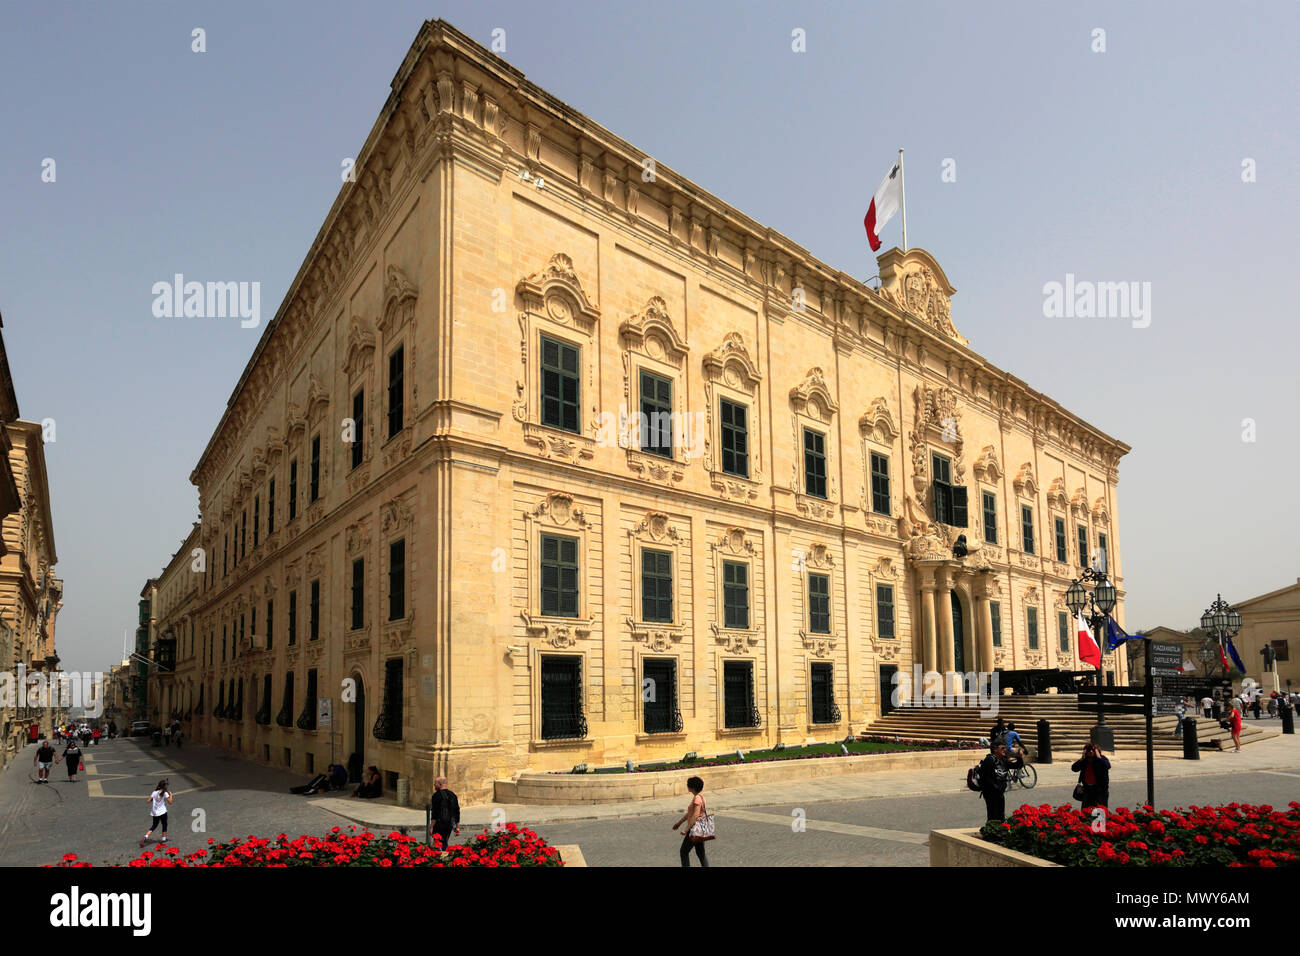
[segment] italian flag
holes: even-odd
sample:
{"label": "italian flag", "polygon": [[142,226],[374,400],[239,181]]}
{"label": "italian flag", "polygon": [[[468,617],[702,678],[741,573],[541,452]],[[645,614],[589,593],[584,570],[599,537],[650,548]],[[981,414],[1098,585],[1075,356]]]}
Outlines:
{"label": "italian flag", "polygon": [[871,249],[874,253],[881,248],[882,243],[879,237],[879,232],[883,227],[899,210],[901,203],[901,163],[896,162],[879,186],[869,206],[864,221]]}
{"label": "italian flag", "polygon": [[1099,646],[1093,637],[1081,612],[1077,616],[1078,640],[1078,649],[1079,657],[1082,662],[1092,664],[1097,670],[1101,670],[1101,652]]}

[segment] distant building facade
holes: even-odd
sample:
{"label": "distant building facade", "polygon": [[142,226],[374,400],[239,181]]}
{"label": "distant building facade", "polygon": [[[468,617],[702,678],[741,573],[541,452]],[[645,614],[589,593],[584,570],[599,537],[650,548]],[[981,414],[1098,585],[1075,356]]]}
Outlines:
{"label": "distant building facade", "polygon": [[[1266,690],[1300,691],[1300,609],[1300,577],[1295,583],[1244,601],[1233,604],[1242,617],[1242,628],[1234,642],[1247,668],[1247,674]],[[1271,647],[1275,658],[1274,673],[1266,672],[1262,652],[1265,646]]]}
{"label": "distant building facade", "polygon": [[[973,351],[949,315],[953,287],[929,252],[890,250],[879,258],[882,289],[868,288],[660,165],[649,178],[644,154],[544,92],[452,27],[431,21],[420,32],[393,83],[393,93],[276,317],[268,326],[191,478],[199,490],[203,570],[187,606],[195,640],[178,644],[175,688],[197,738],[302,773],[354,755],[423,800],[444,773],[468,801],[491,799],[493,781],[524,769],[556,769],[840,736],[875,719],[913,665],[948,672],[1081,666],[1064,592],[1096,552],[1105,552],[1123,613],[1124,577],[1116,515],[1119,460],[1129,449]],[[1129,677],[1123,654],[1108,654],[1103,665],[1121,683]]]}

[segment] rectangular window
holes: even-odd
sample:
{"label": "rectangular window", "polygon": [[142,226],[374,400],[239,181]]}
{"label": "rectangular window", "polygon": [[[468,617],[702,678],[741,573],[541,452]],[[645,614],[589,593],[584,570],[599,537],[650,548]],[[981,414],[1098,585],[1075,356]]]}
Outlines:
{"label": "rectangular window", "polygon": [[388,438],[392,438],[404,428],[404,347],[399,346],[389,357],[388,408]]}
{"label": "rectangular window", "polygon": [[811,633],[829,634],[831,630],[830,617],[829,575],[810,573],[808,579],[809,627]]}
{"label": "rectangular window", "polygon": [[888,457],[872,452],[870,456],[871,474],[872,508],[874,513],[884,515],[891,515],[891,495]]}
{"label": "rectangular window", "polygon": [[745,478],[749,478],[747,430],[747,408],[743,405],[722,399],[720,403],[722,462],[722,472]]}
{"label": "rectangular window", "polygon": [[642,571],[642,620],[646,622],[671,623],[673,619],[673,598],[672,553],[647,549],[641,550]]}
{"label": "rectangular window", "polygon": [[827,497],[826,484],[827,472],[826,468],[825,435],[805,428],[803,432],[804,444],[805,490],[808,495],[824,499]]}
{"label": "rectangular window", "polygon": [[309,626],[309,641],[316,641],[319,637],[319,613],[320,591],[320,580],[312,580],[310,587]]}
{"label": "rectangular window", "polygon": [[364,390],[360,390],[353,396],[352,407],[352,413],[353,429],[351,449],[351,467],[355,470],[364,460]]}
{"label": "rectangular window", "polygon": [[753,665],[751,661],[724,660],[724,725],[728,728],[739,728],[757,726],[754,717]]}
{"label": "rectangular window", "polygon": [[301,729],[315,730],[317,725],[318,689],[318,673],[316,669],[309,669],[307,673],[306,695],[304,711],[298,725]]}
{"label": "rectangular window", "polygon": [[892,585],[877,584],[876,589],[877,619],[877,629],[880,637],[891,639],[895,637],[895,623],[894,590]]}
{"label": "rectangular window", "polygon": [[810,688],[812,724],[829,724],[837,722],[834,715],[833,684],[833,669],[831,663],[815,662],[811,664]]}
{"label": "rectangular window", "polygon": [[255,550],[258,546],[260,533],[260,496],[255,496],[254,500],[253,519],[253,542]]}
{"label": "rectangular window", "polygon": [[239,558],[242,559],[246,557],[247,529],[247,522],[248,514],[246,508],[242,513],[240,539],[240,553]]}
{"label": "rectangular window", "polygon": [[541,659],[541,735],[543,739],[579,739],[585,737],[587,729],[581,706],[581,659],[573,656],[557,656],[543,655]]}
{"label": "rectangular window", "polygon": [[313,436],[311,447],[309,501],[314,502],[319,499],[320,485],[320,462],[321,440],[320,435]]}
{"label": "rectangular window", "polygon": [[984,491],[982,495],[984,534],[985,543],[995,544],[998,542],[996,513],[996,496],[993,492]]}
{"label": "rectangular window", "polygon": [[223,534],[223,559],[222,563],[223,571],[223,578],[227,576],[228,572],[229,537],[229,531]]}
{"label": "rectangular window", "polygon": [[573,432],[579,432],[580,377],[580,354],[577,347],[542,335],[541,340],[541,424]]}
{"label": "rectangular window", "polygon": [[541,611],[542,615],[576,618],[578,614],[579,567],[578,562],[578,539],[544,533],[541,537]]}
{"label": "rectangular window", "polygon": [[1002,636],[1001,632],[1002,628],[1000,606],[1000,602],[990,602],[990,611],[992,638],[993,647],[1002,647]]}
{"label": "rectangular window", "polygon": [[953,486],[951,479],[951,463],[949,459],[939,454],[932,454],[934,513],[936,522],[955,527],[966,527],[968,523],[967,487],[963,486]]}
{"label": "rectangular window", "polygon": [[671,459],[673,452],[672,415],[672,381],[642,369],[640,376],[640,409],[642,417],[641,440],[641,450]]}
{"label": "rectangular window", "polygon": [[1056,556],[1057,561],[1063,563],[1067,562],[1067,543],[1065,523],[1064,518],[1056,517],[1054,521]]}
{"label": "rectangular window", "polygon": [[275,478],[270,478],[268,484],[267,532],[269,536],[275,532],[275,495],[276,487]]}
{"label": "rectangular window", "polygon": [[1022,540],[1024,552],[1028,554],[1034,554],[1034,534],[1033,513],[1032,506],[1022,505],[1021,509],[1022,515]]}
{"label": "rectangular window", "polygon": [[1098,533],[1098,545],[1100,570],[1104,573],[1109,572],[1108,560],[1107,537],[1104,533]]}
{"label": "rectangular window", "polygon": [[296,611],[296,591],[290,591],[288,595],[288,619],[287,642],[290,647],[296,644],[296,626],[297,622]]}
{"label": "rectangular window", "polygon": [[1028,635],[1028,645],[1029,649],[1034,650],[1038,649],[1039,644],[1038,625],[1038,609],[1035,607],[1027,607],[1026,612]]}
{"label": "rectangular window", "polygon": [[400,620],[406,616],[405,601],[405,543],[404,538],[390,543],[389,570],[389,590],[390,604],[389,621]]}
{"label": "rectangular window", "polygon": [[289,727],[293,719],[294,693],[294,683],[295,675],[293,671],[288,671],[285,675],[284,694],[281,709],[277,717],[277,725]]}
{"label": "rectangular window", "polygon": [[382,713],[374,729],[374,736],[378,739],[393,741],[401,740],[404,719],[403,704],[403,662],[401,658],[390,658],[385,663],[384,703]]}
{"label": "rectangular window", "polygon": [[645,658],[643,662],[643,676],[642,687],[644,730],[646,734],[681,732],[682,727],[676,701],[676,661],[671,659]]}
{"label": "rectangular window", "polygon": [[291,521],[296,517],[297,495],[298,491],[297,479],[298,475],[298,461],[295,459],[290,462],[289,473],[289,487],[288,520]]}
{"label": "rectangular window", "polygon": [[274,609],[273,601],[269,599],[267,603],[266,622],[266,649],[270,650],[273,646],[273,631]]}
{"label": "rectangular window", "polygon": [[1061,653],[1068,654],[1071,648],[1070,636],[1069,619],[1067,612],[1063,611],[1058,611],[1058,629],[1059,649]]}
{"label": "rectangular window", "polygon": [[351,622],[352,630],[361,629],[364,625],[364,559],[355,559],[352,566]]}
{"label": "rectangular window", "polygon": [[724,626],[728,628],[748,629],[749,625],[749,611],[748,564],[728,561],[723,563]]}

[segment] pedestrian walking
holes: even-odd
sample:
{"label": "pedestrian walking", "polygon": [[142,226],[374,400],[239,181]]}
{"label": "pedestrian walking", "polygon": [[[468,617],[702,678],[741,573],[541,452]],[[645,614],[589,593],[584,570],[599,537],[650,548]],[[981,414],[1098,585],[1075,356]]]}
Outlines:
{"label": "pedestrian walking", "polygon": [[1185,718],[1187,708],[1185,698],[1177,704],[1175,712],[1177,719],[1175,731],[1175,736],[1182,738],[1183,734],[1183,725]]}
{"label": "pedestrian walking", "polygon": [[1258,696],[1256,696],[1251,698],[1250,706],[1254,719],[1259,721],[1261,710],[1261,703]]}
{"label": "pedestrian walking", "polygon": [[1209,718],[1213,717],[1213,700],[1208,696],[1201,699],[1200,704],[1204,717]]}
{"label": "pedestrian walking", "polygon": [[1085,745],[1081,758],[1072,764],[1071,770],[1080,774],[1074,793],[1074,798],[1080,801],[1083,811],[1098,806],[1108,808],[1109,782],[1110,763],[1097,744],[1090,742]]}
{"label": "pedestrian walking", "polygon": [[1240,737],[1242,726],[1242,716],[1241,711],[1238,707],[1234,706],[1229,716],[1230,725],[1229,726],[1234,745],[1234,753],[1239,753],[1241,748],[1241,742]]}
{"label": "pedestrian walking", "polygon": [[172,723],[173,739],[178,749],[180,749],[182,745],[182,729],[180,719],[174,719]]}
{"label": "pedestrian walking", "polygon": [[[68,744],[62,755],[62,759],[67,762],[67,771],[69,782],[76,782],[76,775],[81,768],[83,755],[76,738],[72,737],[68,739]],[[56,757],[56,763],[60,758]]]}
{"label": "pedestrian walking", "polygon": [[162,727],[163,741],[163,745],[170,745],[173,730],[171,722],[167,720]]}
{"label": "pedestrian walking", "polygon": [[100,727],[97,726],[92,733],[92,745],[97,746],[100,740],[102,731]]}
{"label": "pedestrian walking", "polygon": [[168,841],[168,805],[173,803],[173,796],[167,789],[168,783],[167,779],[162,779],[148,798],[150,802],[151,826],[139,843],[139,847],[144,847],[149,838],[161,824],[162,838],[160,842],[165,845]]}
{"label": "pedestrian walking", "polygon": [[985,800],[988,820],[1004,819],[1005,815],[1005,794],[1008,784],[1008,770],[1022,768],[1024,764],[1021,758],[1008,755],[1005,740],[999,736],[991,740],[990,751],[979,765],[980,795]]}
{"label": "pedestrian walking", "polygon": [[50,767],[57,759],[55,751],[49,740],[41,742],[35,753],[33,765],[38,769],[37,783],[48,783]]}
{"label": "pedestrian walking", "polygon": [[108,735],[109,739],[115,739],[117,736],[117,727],[115,721],[110,720],[108,724]]}
{"label": "pedestrian walking", "polygon": [[[672,827],[675,832],[684,822],[686,825],[680,850],[681,866],[690,868],[690,851],[694,849],[702,867],[709,867],[705,846],[706,842],[714,838],[712,816],[708,814],[702,792],[704,785],[703,780],[697,776],[692,776],[687,781],[686,785],[692,796],[685,813]],[[702,824],[697,831],[697,822]]]}
{"label": "pedestrian walking", "polygon": [[1270,718],[1276,717],[1278,712],[1278,698],[1276,694],[1270,696],[1267,706],[1267,711]]}
{"label": "pedestrian walking", "polygon": [[430,823],[429,836],[431,840],[436,837],[440,842],[435,846],[444,850],[449,846],[453,828],[459,836],[460,808],[456,794],[448,788],[446,776],[438,776],[434,782],[434,791],[430,800]]}

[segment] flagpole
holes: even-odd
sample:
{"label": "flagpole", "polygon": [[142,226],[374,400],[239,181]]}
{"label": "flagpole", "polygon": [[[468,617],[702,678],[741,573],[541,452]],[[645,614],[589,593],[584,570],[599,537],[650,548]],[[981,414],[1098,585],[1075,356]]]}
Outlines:
{"label": "flagpole", "polygon": [[900,197],[902,224],[902,249],[905,253],[908,249],[907,236],[905,189],[903,163],[903,148],[899,148],[899,161]]}

